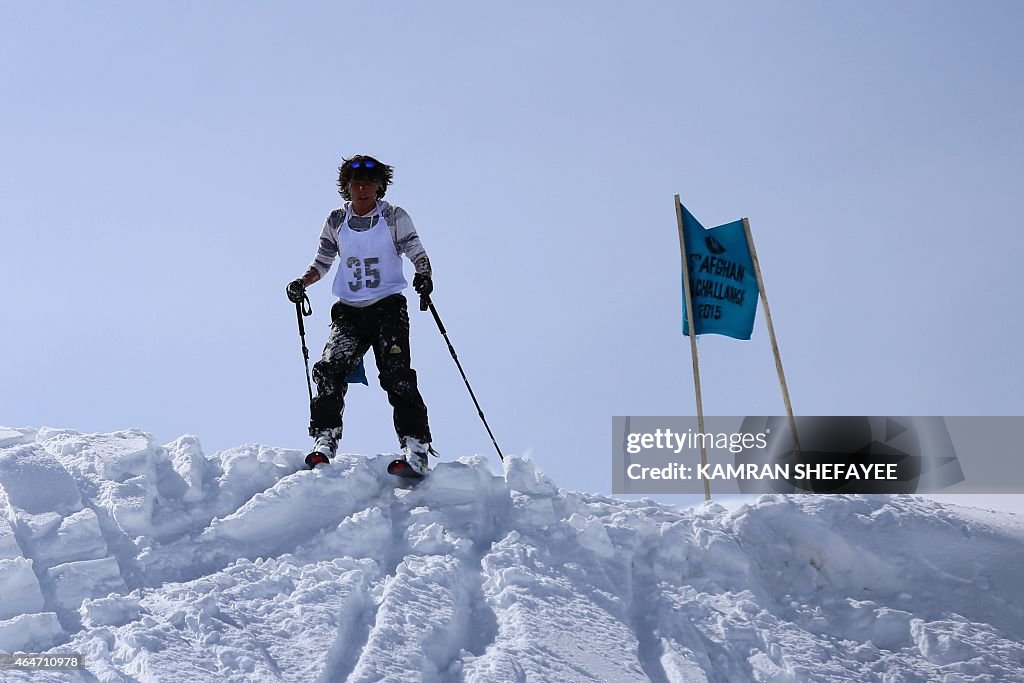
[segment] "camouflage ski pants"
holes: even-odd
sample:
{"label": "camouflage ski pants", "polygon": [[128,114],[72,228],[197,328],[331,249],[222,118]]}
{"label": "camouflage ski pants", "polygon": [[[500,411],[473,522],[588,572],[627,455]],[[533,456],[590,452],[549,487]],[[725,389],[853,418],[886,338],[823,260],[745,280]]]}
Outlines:
{"label": "camouflage ski pants", "polygon": [[395,294],[367,307],[359,308],[337,302],[331,309],[332,326],[321,360],[313,366],[313,375],[318,391],[311,404],[310,436],[315,436],[326,430],[334,430],[340,436],[344,406],[344,399],[348,385],[345,380],[369,348],[373,349],[380,384],[394,409],[394,426],[400,441],[405,437],[412,437],[424,442],[431,442],[426,408],[418,389],[416,372],[412,369],[409,346],[409,323],[406,299],[402,294]]}

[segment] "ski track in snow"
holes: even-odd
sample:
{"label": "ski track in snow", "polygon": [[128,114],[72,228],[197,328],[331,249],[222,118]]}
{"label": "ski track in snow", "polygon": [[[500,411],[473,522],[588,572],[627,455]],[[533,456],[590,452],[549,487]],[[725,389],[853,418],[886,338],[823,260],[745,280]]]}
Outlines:
{"label": "ski track in snow", "polygon": [[910,496],[766,496],[733,512],[714,504],[691,510],[561,490],[526,459],[510,457],[497,477],[482,456],[434,462],[435,472],[414,487],[385,474],[391,456],[340,455],[331,466],[305,471],[301,451],[248,445],[207,457],[192,435],[161,446],[138,429],[106,434],[0,427],[0,651],[83,653],[88,667],[81,672],[1,672],[3,681],[540,681],[771,682],[806,681],[1024,681],[1024,524],[1016,515],[949,506]]}

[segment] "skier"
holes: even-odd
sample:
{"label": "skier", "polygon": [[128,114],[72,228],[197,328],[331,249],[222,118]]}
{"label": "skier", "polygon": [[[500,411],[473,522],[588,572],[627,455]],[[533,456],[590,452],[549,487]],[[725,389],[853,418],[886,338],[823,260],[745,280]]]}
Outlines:
{"label": "skier", "polygon": [[338,187],[346,205],[330,213],[322,229],[315,259],[303,276],[288,283],[286,290],[290,302],[302,302],[306,288],[327,275],[336,257],[340,257],[332,291],[339,299],[331,309],[331,330],[320,361],[313,366],[313,377],[318,390],[311,403],[309,433],[316,441],[305,462],[310,468],[334,458],[342,432],[342,419],[348,376],[372,346],[382,385],[394,410],[394,424],[405,461],[415,475],[424,476],[428,470],[428,453],[433,453],[426,407],[418,390],[416,373],[410,366],[409,323],[406,297],[401,293],[408,285],[402,270],[401,254],[405,254],[415,267],[413,289],[426,298],[433,291],[430,262],[406,210],[382,200],[393,178],[393,168],[368,155],[357,155],[344,160],[339,168]]}

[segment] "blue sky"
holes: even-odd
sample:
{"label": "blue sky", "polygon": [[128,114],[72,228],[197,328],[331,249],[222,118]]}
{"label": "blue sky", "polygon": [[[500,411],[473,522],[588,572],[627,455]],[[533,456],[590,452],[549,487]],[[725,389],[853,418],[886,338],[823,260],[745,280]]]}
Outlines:
{"label": "blue sky", "polygon": [[[193,432],[210,452],[249,442],[305,449],[308,404],[293,309],[282,291],[311,261],[323,219],[340,202],[334,180],[342,156],[369,153],[397,167],[387,198],[410,212],[434,264],[437,307],[504,451],[530,454],[562,487],[608,492],[611,415],[694,414],[688,342],[680,333],[679,257],[672,198],[677,193],[706,227],[749,216],[762,266],[795,409],[802,414],[1023,414],[1024,376],[1014,350],[1023,332],[1015,268],[1024,252],[1013,198],[1024,184],[1024,48],[1018,40],[1024,9],[1016,2],[921,2],[523,3],[5,3],[0,6],[0,148],[0,288],[4,300],[0,355],[0,425],[69,427],[91,432],[139,426],[164,441]],[[783,408],[761,313],[749,343],[710,336],[699,340],[705,411],[717,415],[780,414]],[[496,456],[430,315],[413,312],[413,354],[438,449],[448,458],[479,452]],[[343,450],[368,454],[395,450],[390,409],[370,366],[371,386],[351,389]],[[325,282],[311,290],[316,315],[306,325],[314,360],[326,337],[331,293]]]}

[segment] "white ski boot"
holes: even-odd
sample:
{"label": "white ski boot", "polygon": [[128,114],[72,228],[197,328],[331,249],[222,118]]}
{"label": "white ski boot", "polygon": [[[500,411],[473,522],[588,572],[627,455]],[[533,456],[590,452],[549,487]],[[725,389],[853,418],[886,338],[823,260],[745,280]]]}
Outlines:
{"label": "white ski boot", "polygon": [[412,437],[406,437],[403,452],[403,458],[412,470],[420,476],[427,476],[429,469],[428,456],[431,450],[429,443],[424,443]]}
{"label": "white ski boot", "polygon": [[336,455],[337,447],[337,439],[332,431],[322,432],[316,437],[313,448],[309,454],[305,457],[305,463],[310,469],[314,469],[316,465],[329,463],[332,458]]}

